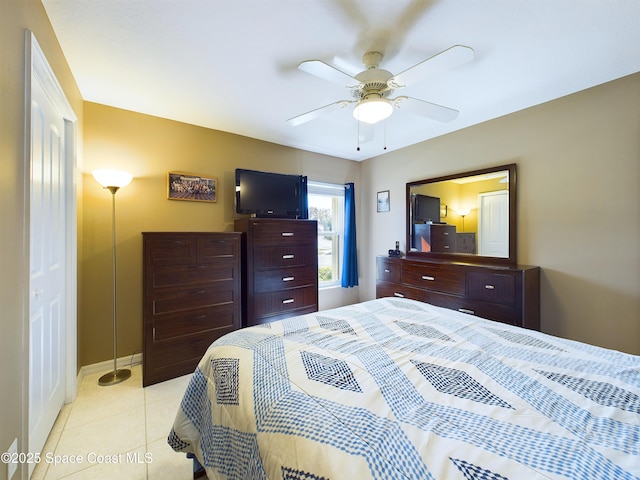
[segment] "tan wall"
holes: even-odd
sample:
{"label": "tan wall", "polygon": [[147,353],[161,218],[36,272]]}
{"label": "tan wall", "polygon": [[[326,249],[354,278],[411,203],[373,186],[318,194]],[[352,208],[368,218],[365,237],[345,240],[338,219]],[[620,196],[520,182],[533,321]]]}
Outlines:
{"label": "tan wall", "polygon": [[[28,366],[28,352],[25,338],[26,330],[26,312],[28,293],[24,286],[28,281],[28,242],[25,238],[25,192],[24,187],[28,171],[25,159],[25,28],[34,32],[65,93],[81,124],[82,120],[82,100],[49,22],[40,0],[1,0],[0,5],[0,56],[2,63],[0,70],[0,154],[2,169],[0,177],[0,220],[2,231],[0,238],[0,269],[3,273],[0,277],[0,378],[5,388],[0,389],[0,451],[5,452],[15,437],[19,439],[19,451],[27,452],[27,403],[22,400],[28,395],[27,386],[23,384]],[[7,471],[5,465],[0,464],[0,480],[5,479]],[[20,471],[14,478],[21,478]],[[81,159],[81,148],[78,153]]]}
{"label": "tan wall", "polygon": [[[118,356],[129,355],[142,349],[142,231],[233,231],[235,182],[234,173],[236,167],[305,175],[311,180],[339,183],[359,182],[359,163],[302,151],[244,137],[91,103],[85,103],[84,166],[84,250],[79,261],[83,275],[83,294],[80,300],[79,327],[79,365],[86,365],[112,358],[111,235],[111,194],[94,181],[90,172],[97,168],[127,169],[135,177],[131,184],[116,193],[118,277]],[[219,198],[217,203],[209,203],[167,200],[167,171],[177,171],[217,177],[219,181]],[[320,292],[320,309],[358,301],[357,290],[338,289]]]}
{"label": "tan wall", "polygon": [[[518,208],[518,259],[520,263],[542,266],[541,293],[542,331],[640,355],[640,200],[638,192],[640,181],[640,73],[631,76],[363,162],[361,174],[363,212],[370,220],[364,235],[372,241],[364,245],[361,300],[375,297],[375,256],[386,252],[398,240],[405,244],[405,182],[516,162],[517,166]],[[375,213],[375,191],[391,189],[391,213]]]}

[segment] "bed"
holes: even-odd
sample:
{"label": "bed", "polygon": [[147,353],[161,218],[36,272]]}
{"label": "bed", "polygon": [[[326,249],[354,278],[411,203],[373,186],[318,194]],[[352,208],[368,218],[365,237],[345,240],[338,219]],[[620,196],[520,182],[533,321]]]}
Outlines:
{"label": "bed", "polygon": [[307,480],[418,479],[640,479],[640,357],[506,325],[408,299],[383,298],[234,331],[215,341],[200,362],[185,393],[167,441],[175,451],[193,454],[211,479],[303,479]]}

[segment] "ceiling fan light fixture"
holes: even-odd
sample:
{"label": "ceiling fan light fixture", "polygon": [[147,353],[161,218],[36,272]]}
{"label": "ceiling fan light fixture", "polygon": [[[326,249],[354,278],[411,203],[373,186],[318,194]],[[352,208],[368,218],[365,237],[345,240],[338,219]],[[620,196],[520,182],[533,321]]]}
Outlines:
{"label": "ceiling fan light fixture", "polygon": [[366,98],[359,101],[353,111],[353,116],[359,121],[371,124],[374,124],[389,117],[393,111],[393,105],[387,100],[378,96],[371,98]]}

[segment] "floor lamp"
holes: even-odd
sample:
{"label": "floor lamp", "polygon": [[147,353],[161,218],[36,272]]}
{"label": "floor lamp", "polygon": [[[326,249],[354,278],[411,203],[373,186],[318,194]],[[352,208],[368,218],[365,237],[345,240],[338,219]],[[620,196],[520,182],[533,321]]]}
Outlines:
{"label": "floor lamp", "polygon": [[113,366],[113,371],[105,374],[99,378],[98,383],[103,386],[114,385],[124,381],[132,375],[130,369],[117,369],[117,341],[116,288],[117,279],[116,270],[116,227],[115,196],[116,192],[121,188],[129,184],[132,179],[132,175],[126,172],[110,170],[94,170],[92,173],[97,182],[110,191],[112,195],[112,259],[113,303],[113,351],[114,355]]}
{"label": "floor lamp", "polygon": [[457,211],[460,216],[462,217],[462,232],[464,232],[464,219],[470,212],[470,210],[468,209],[463,209]]}

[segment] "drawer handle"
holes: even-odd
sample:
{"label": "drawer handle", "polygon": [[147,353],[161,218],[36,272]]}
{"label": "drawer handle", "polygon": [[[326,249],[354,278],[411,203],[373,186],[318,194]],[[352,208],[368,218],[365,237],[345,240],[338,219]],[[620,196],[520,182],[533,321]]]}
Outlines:
{"label": "drawer handle", "polygon": [[401,298],[405,298],[405,295],[401,293],[397,292],[394,292],[394,296],[397,297]]}
{"label": "drawer handle", "polygon": [[494,285],[487,284],[486,286],[485,284],[485,289],[492,290],[496,289]]}
{"label": "drawer handle", "polygon": [[385,269],[384,272],[386,273],[390,273],[390,270],[389,269]]}
{"label": "drawer handle", "polygon": [[475,315],[475,311],[468,309],[463,308],[459,308],[458,310],[459,312],[468,314]]}
{"label": "drawer handle", "polygon": [[295,255],[293,254],[284,254],[286,255],[282,255],[282,259],[286,259],[284,260],[290,259],[294,259],[295,257]]}
{"label": "drawer handle", "polygon": [[444,232],[444,235],[449,235],[449,232]]}
{"label": "drawer handle", "polygon": [[423,275],[421,278],[424,280],[431,281],[435,281],[435,277],[431,276]]}
{"label": "drawer handle", "polygon": [[294,300],[295,299],[292,298],[288,299],[282,300],[282,304],[289,304],[294,303]]}
{"label": "drawer handle", "polygon": [[448,249],[451,247],[449,245],[445,245],[444,248],[444,249]]}
{"label": "drawer handle", "polygon": [[292,281],[296,278],[294,276],[291,276],[287,277],[283,277],[282,280],[283,282],[287,282]]}
{"label": "drawer handle", "polygon": [[293,237],[294,235],[294,233],[292,232],[283,232],[282,231],[281,236],[286,237]]}

